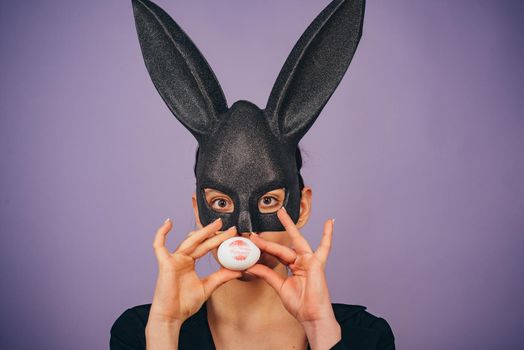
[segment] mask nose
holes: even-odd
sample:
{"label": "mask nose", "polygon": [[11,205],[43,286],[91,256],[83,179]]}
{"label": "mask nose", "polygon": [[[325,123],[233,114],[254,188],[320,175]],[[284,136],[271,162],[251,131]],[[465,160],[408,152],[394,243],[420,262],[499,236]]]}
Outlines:
{"label": "mask nose", "polygon": [[251,232],[252,232],[252,225],[250,215],[248,211],[242,211],[239,216],[237,231],[238,233]]}

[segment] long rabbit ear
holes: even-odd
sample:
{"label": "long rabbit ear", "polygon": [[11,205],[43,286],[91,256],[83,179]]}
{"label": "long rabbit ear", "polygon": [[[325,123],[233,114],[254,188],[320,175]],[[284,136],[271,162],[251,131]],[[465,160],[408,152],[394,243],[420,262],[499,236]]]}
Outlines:
{"label": "long rabbit ear", "polygon": [[132,0],[136,27],[143,56],[150,76],[157,90],[171,111],[177,118],[198,140],[204,135],[210,132],[216,124],[218,115],[224,112],[228,109],[226,100],[214,73],[203,56],[191,40],[172,18],[163,10],[155,4],[147,0]]}
{"label": "long rabbit ear", "polygon": [[312,125],[323,108],[335,90],[346,71],[356,50],[362,31],[365,0],[334,0],[318,15],[301,36],[288,57],[274,85],[266,107],[266,113],[275,131],[288,141],[298,143]]}

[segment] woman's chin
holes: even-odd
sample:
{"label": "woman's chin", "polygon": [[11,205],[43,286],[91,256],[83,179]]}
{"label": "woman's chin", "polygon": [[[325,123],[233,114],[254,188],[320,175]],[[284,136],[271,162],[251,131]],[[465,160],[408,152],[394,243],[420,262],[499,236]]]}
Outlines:
{"label": "woman's chin", "polygon": [[[280,263],[277,259],[270,255],[263,252],[260,258],[257,262],[257,264],[265,265],[271,269],[273,269]],[[259,277],[255,275],[245,271],[242,271],[242,276],[236,279],[247,282],[260,279]]]}
{"label": "woman's chin", "polygon": [[257,263],[260,264],[264,265],[270,268],[270,269],[274,269],[279,263],[279,262],[275,257],[271,255],[266,253],[267,252],[262,252],[262,253]]}
{"label": "woman's chin", "polygon": [[252,274],[245,271],[242,271],[242,273],[241,277],[237,278],[239,280],[244,282],[248,282],[259,279],[260,278]]}

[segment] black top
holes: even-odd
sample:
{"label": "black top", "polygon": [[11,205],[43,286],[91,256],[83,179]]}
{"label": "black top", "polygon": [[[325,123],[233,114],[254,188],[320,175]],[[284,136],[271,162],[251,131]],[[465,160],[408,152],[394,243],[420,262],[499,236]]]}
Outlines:
{"label": "black top", "polygon": [[[329,350],[395,350],[394,337],[392,330],[386,320],[375,316],[366,311],[364,306],[332,303],[335,316],[342,329],[342,339]],[[144,304],[127,309],[118,317],[111,329],[110,350],[146,350],[145,331],[151,304]],[[208,322],[206,304],[205,302],[199,310],[182,324],[179,337],[179,349],[184,350],[206,349],[215,350],[214,344]],[[310,350],[309,343],[307,349]]]}

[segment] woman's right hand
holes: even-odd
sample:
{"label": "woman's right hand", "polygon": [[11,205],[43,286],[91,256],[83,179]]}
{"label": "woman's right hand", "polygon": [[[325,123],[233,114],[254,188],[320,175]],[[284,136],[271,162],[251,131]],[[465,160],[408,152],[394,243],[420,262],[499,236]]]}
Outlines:
{"label": "woman's right hand", "polygon": [[223,267],[201,280],[195,270],[195,261],[220,245],[223,241],[236,235],[236,227],[232,227],[225,231],[219,231],[223,222],[219,219],[198,230],[190,232],[185,240],[180,243],[172,254],[165,245],[167,235],[173,225],[170,219],[167,219],[157,232],[154,240],[153,247],[158,263],[158,276],[149,318],[157,321],[182,323],[189,317],[197,312],[217,287],[230,280],[241,277],[241,272],[227,269]]}

